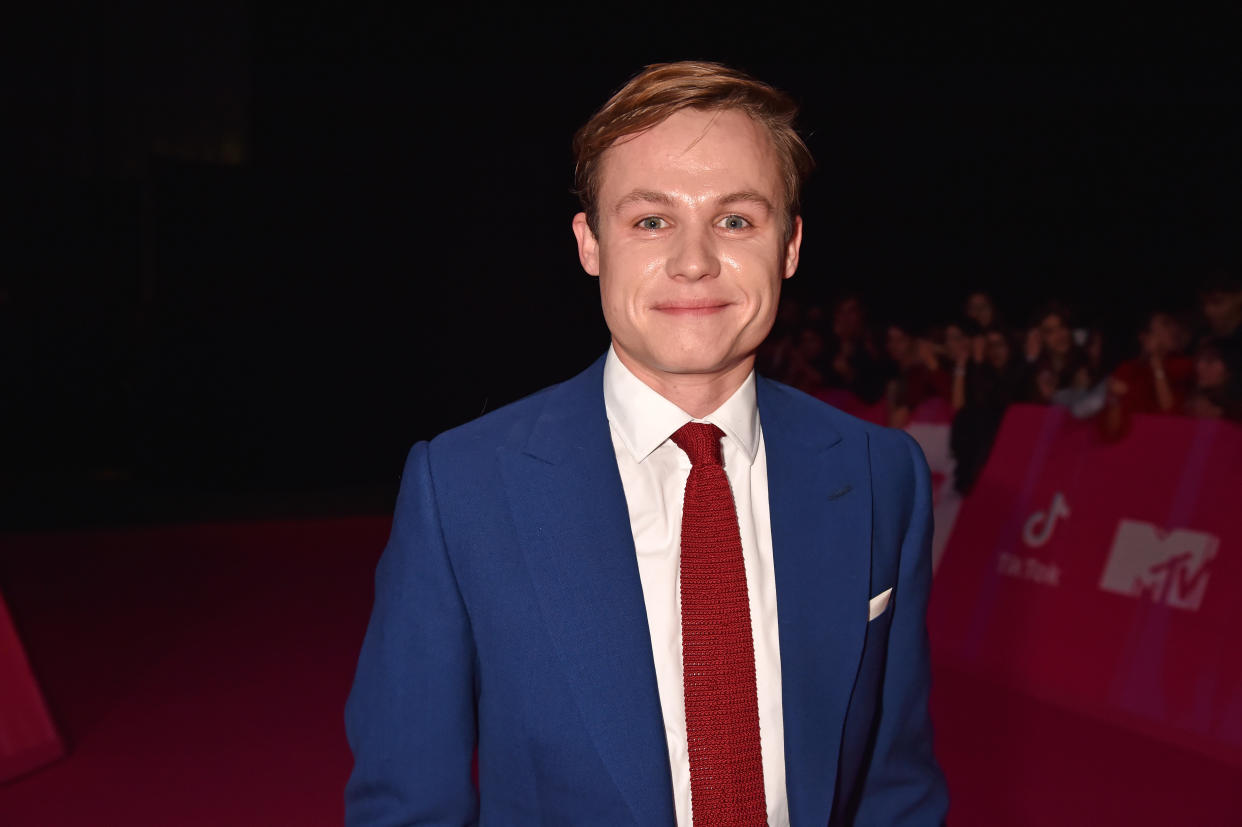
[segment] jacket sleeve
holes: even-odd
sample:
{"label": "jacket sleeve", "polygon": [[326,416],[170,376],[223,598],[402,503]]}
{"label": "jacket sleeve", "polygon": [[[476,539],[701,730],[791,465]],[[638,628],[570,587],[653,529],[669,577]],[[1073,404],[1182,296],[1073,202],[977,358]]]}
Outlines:
{"label": "jacket sleeve", "polygon": [[474,688],[475,651],[469,618],[449,559],[438,513],[427,442],[413,446],[405,466],[390,539],[376,570],[374,603],[346,710],[346,729],[355,764],[345,791],[345,823],[351,827],[395,827],[399,825],[462,825],[476,822],[479,805],[471,768],[476,739]]}
{"label": "jacket sleeve", "polygon": [[933,529],[929,470],[920,446],[905,433],[901,434],[913,467],[912,485],[911,510],[900,550],[899,578],[895,587],[879,719],[871,758],[854,820],[854,825],[882,825],[886,827],[921,827],[944,824],[948,803],[946,783],[934,757],[932,730],[929,711],[930,657],[925,621],[931,580],[931,542]]}

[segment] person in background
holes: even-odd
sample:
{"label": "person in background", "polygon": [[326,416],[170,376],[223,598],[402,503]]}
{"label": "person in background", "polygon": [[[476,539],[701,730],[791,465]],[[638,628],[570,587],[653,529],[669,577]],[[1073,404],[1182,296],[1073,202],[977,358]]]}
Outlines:
{"label": "person in background", "polygon": [[802,327],[797,332],[793,346],[789,351],[787,364],[781,380],[809,395],[819,394],[825,387],[825,378],[822,366],[825,347],[824,338],[818,325],[809,324]]}
{"label": "person in background", "polygon": [[1107,438],[1116,438],[1128,431],[1129,417],[1134,414],[1166,414],[1181,412],[1194,382],[1194,365],[1191,360],[1174,351],[1181,334],[1174,316],[1164,312],[1154,312],[1148,318],[1148,322],[1139,337],[1142,349],[1140,357],[1121,363],[1113,373],[1108,386],[1108,397],[1101,421],[1102,431]]}
{"label": "person in background", "polygon": [[791,354],[796,345],[798,334],[802,327],[803,309],[796,300],[782,296],[773,329],[761,345],[757,353],[757,365],[764,374],[788,383],[786,376],[789,369]]}
{"label": "person in background", "polygon": [[1225,271],[1217,271],[1209,277],[1200,292],[1200,307],[1206,327],[1202,338],[1211,338],[1230,341],[1232,345],[1242,348],[1242,280],[1233,274]]}
{"label": "person in background", "polygon": [[1073,332],[1074,345],[1079,345],[1086,364],[1076,375],[1073,384],[1054,390],[1050,403],[1068,408],[1073,416],[1079,419],[1091,419],[1101,412],[1107,403],[1108,395],[1109,371],[1105,369],[1105,342],[1102,331],[1097,329],[1081,328]]}
{"label": "person in background", "polygon": [[903,428],[909,423],[913,410],[924,400],[934,397],[949,398],[951,378],[941,365],[939,354],[940,349],[929,336],[914,336],[911,327],[894,321],[887,328],[886,347],[889,358],[895,367],[896,377],[889,380],[886,392],[888,403],[888,423],[890,427]]}
{"label": "person in background", "polygon": [[973,291],[968,295],[964,305],[964,313],[966,317],[976,323],[980,329],[986,330],[992,328],[1001,326],[994,302],[990,294],[983,291]]}
{"label": "person in background", "polygon": [[1183,410],[1187,415],[1202,418],[1221,418],[1242,422],[1242,352],[1226,339],[1206,339],[1200,343],[1194,359],[1195,385],[1187,397]]}
{"label": "person in background", "polygon": [[1107,374],[1105,367],[1105,341],[1103,331],[1097,328],[1093,328],[1087,331],[1086,342],[1083,349],[1086,356],[1088,372],[1094,377],[1101,377]]}
{"label": "person in background", "polygon": [[966,404],[968,376],[971,367],[982,364],[984,357],[986,345],[982,330],[974,320],[967,319],[957,322],[952,322],[946,326],[944,337],[944,350],[946,359],[952,370],[950,400],[953,411],[959,411]]}
{"label": "person in background", "polygon": [[1036,314],[1034,324],[1028,331],[1025,344],[1026,372],[1024,401],[1045,404],[1051,404],[1057,391],[1069,388],[1085,391],[1092,385],[1086,352],[1073,341],[1069,310],[1062,305],[1053,302]]}
{"label": "person in background", "polygon": [[955,460],[955,488],[963,495],[971,490],[989,455],[1006,411],[1010,404],[1020,400],[1024,375],[1014,356],[1014,349],[1004,330],[993,328],[971,338],[971,358],[966,367],[965,398],[964,404],[954,417],[950,434],[950,447]]}
{"label": "person in background", "polygon": [[886,376],[868,327],[866,309],[859,295],[849,294],[838,300],[833,309],[831,348],[824,376],[826,386],[847,389],[864,404],[871,405],[879,401],[884,393]]}

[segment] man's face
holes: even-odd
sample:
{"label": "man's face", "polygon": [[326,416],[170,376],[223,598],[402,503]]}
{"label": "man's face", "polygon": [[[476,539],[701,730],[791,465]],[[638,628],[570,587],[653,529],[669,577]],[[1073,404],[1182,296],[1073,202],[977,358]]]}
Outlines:
{"label": "man's face", "polygon": [[599,276],[603,311],[618,356],[641,377],[662,381],[685,375],[722,376],[734,369],[749,370],[756,350],[773,325],[781,283],[796,270],[801,234],[800,218],[787,240],[784,191],[777,158],[764,129],[740,111],[681,110],[650,130],[616,144],[602,156],[598,237],[593,235],[582,212],[573,219],[582,265],[589,274]]}

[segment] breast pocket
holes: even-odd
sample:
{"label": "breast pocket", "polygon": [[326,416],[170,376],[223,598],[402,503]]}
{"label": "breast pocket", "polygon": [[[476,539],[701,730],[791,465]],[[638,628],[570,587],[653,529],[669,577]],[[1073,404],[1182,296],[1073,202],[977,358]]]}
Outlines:
{"label": "breast pocket", "polygon": [[860,778],[865,758],[869,753],[869,747],[875,735],[886,667],[889,633],[894,612],[892,604],[893,592],[891,587],[868,600],[868,622],[865,628],[863,651],[843,735],[842,760],[839,777],[843,799],[849,801]]}
{"label": "breast pocket", "polygon": [[892,598],[893,589],[890,587],[869,600],[868,621],[870,622],[875,620],[887,612]]}
{"label": "breast pocket", "polygon": [[882,683],[888,643],[888,635],[893,615],[893,588],[888,588],[868,601],[868,621],[865,632],[863,654],[858,681],[858,686],[862,697],[868,697],[877,692]]}

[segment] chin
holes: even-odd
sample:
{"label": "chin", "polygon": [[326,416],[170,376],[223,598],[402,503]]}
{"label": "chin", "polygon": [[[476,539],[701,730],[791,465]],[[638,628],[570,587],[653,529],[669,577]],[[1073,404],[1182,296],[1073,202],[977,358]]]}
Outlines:
{"label": "chin", "polygon": [[704,348],[677,352],[667,354],[666,358],[661,358],[659,362],[663,371],[672,374],[705,374],[716,373],[726,370],[738,361],[729,354]]}

